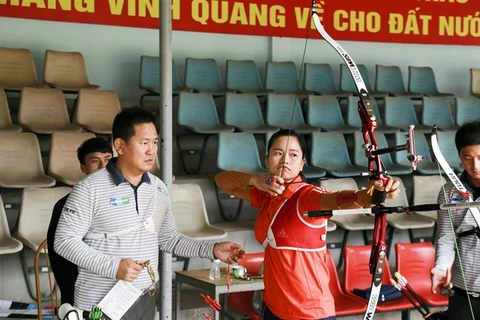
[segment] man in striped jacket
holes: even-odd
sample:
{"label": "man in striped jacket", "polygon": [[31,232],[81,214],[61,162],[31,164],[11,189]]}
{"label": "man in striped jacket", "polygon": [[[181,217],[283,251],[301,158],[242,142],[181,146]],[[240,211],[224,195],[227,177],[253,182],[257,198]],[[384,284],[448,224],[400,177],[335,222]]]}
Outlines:
{"label": "man in striped jacket", "polygon": [[[480,319],[480,236],[479,227],[469,209],[459,209],[455,210],[439,210],[437,220],[437,243],[435,267],[431,270],[432,276],[432,290],[435,294],[438,285],[445,287],[453,287],[452,294],[449,299],[449,308],[448,313],[449,319],[462,320]],[[480,122],[479,120],[462,125],[458,130],[455,136],[455,142],[464,170],[459,179],[468,191],[470,196],[470,201],[479,201],[480,197]],[[464,201],[462,196],[452,182],[448,181],[446,185],[441,189],[438,198],[438,203],[446,203]]]}
{"label": "man in striped jacket", "polygon": [[[130,282],[137,288],[143,291],[151,290],[158,278],[158,258],[160,250],[184,257],[197,258],[219,259],[227,263],[237,262],[245,253],[241,246],[232,242],[223,242],[217,243],[195,240],[178,232],[176,226],[166,185],[155,176],[149,173],[157,155],[158,136],[153,115],[142,108],[134,107],[125,109],[115,117],[112,129],[113,145],[119,156],[110,160],[106,167],[95,172],[82,179],[73,189],[62,211],[55,238],[54,247],[57,253],[79,266],[79,272],[75,287],[75,307],[87,311],[100,301],[119,280]],[[155,297],[146,294],[121,318],[131,320],[150,320],[154,318],[155,304]],[[149,260],[154,276],[153,281],[144,265]]]}

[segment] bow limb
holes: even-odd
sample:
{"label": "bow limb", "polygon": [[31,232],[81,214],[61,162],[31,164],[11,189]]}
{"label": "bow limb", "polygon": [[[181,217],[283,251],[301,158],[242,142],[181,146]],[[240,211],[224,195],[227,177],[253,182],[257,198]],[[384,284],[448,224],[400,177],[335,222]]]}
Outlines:
{"label": "bow limb", "polygon": [[[368,162],[369,180],[381,180],[385,183],[387,179],[380,154],[376,152],[379,148],[374,135],[374,132],[378,125],[370,98],[365,84],[358,68],[353,60],[343,47],[330,37],[323,27],[317,13],[317,6],[315,1],[312,2],[312,17],[316,28],[319,33],[342,58],[350,71],[359,95],[358,110],[362,125],[362,132],[364,141],[365,152]],[[386,214],[379,214],[375,216],[375,222],[370,261],[370,272],[373,276],[370,296],[366,312],[363,319],[372,319],[376,309],[379,298],[382,282],[385,259],[387,250],[386,239]],[[384,199],[372,199],[372,204],[376,207],[380,207],[384,206]]]}

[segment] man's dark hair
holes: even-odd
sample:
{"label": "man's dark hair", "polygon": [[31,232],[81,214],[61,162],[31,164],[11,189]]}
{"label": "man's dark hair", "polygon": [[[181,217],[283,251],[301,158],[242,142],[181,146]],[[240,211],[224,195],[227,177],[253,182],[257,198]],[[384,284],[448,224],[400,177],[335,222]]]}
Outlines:
{"label": "man's dark hair", "polygon": [[100,137],[95,137],[87,140],[83,142],[77,150],[77,156],[80,164],[85,165],[86,156],[91,153],[97,152],[104,153],[109,153],[113,155],[113,151],[111,145],[104,139]]}
{"label": "man's dark hair", "polygon": [[461,149],[467,146],[478,145],[480,144],[480,121],[478,118],[477,120],[463,124],[457,131],[455,137],[455,143],[458,153],[460,153]]}
{"label": "man's dark hair", "polygon": [[117,114],[113,122],[112,131],[112,136],[113,140],[120,138],[126,142],[135,135],[135,125],[147,123],[151,123],[156,124],[156,119],[154,115],[150,112],[140,107],[132,107],[130,108],[124,108],[121,112]]}

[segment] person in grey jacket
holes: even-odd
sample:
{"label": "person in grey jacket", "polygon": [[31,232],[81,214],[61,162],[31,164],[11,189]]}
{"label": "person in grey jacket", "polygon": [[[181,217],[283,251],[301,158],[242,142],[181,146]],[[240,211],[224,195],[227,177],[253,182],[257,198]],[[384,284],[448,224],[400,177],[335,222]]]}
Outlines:
{"label": "person in grey jacket", "polygon": [[[167,187],[160,179],[149,173],[157,155],[158,134],[155,125],[155,117],[147,111],[138,107],[124,109],[115,117],[112,129],[113,145],[119,156],[110,160],[106,167],[87,176],[75,185],[63,208],[55,237],[54,248],[57,253],[78,266],[79,272],[75,287],[74,306],[87,312],[105,296],[120,279],[130,282],[138,289],[151,293],[158,279],[158,262],[159,250],[171,253],[178,256],[197,258],[219,259],[226,263],[234,263],[243,257],[245,253],[241,246],[230,241],[217,243],[192,239],[178,232],[176,226]],[[145,294],[121,319],[136,320],[150,320],[154,317],[155,297]],[[149,264],[152,268],[143,268]]]}
{"label": "person in grey jacket", "polygon": [[[432,292],[436,294],[437,286],[453,288],[449,301],[449,307],[448,311],[449,319],[463,320],[480,319],[480,236],[479,227],[475,221],[469,209],[457,209],[455,210],[439,210],[437,216],[437,238],[435,266],[431,269],[432,287]],[[470,194],[470,201],[480,201],[480,121],[476,120],[463,125],[459,128],[455,136],[455,144],[464,169],[460,177],[461,181]],[[452,182],[448,181],[444,187],[439,191],[438,203],[447,203],[464,201],[462,196],[457,190]]]}

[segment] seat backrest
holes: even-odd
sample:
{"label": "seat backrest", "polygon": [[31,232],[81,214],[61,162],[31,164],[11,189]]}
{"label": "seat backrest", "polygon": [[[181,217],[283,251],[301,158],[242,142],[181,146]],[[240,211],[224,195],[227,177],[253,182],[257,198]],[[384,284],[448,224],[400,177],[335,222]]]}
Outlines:
{"label": "seat backrest", "polygon": [[256,141],[253,133],[243,132],[230,133],[222,132],[219,135],[217,162],[217,167],[222,170],[232,170],[256,174],[263,174],[268,173],[268,170],[262,167]]}
{"label": "seat backrest", "polygon": [[455,137],[456,131],[438,131],[437,133],[438,145],[444,157],[448,164],[452,167],[459,168],[463,168],[455,143]]}
{"label": "seat backrest", "polygon": [[24,87],[21,91],[18,115],[18,122],[21,126],[25,127],[34,132],[41,133],[52,133],[70,126],[70,122],[65,99],[61,90],[49,88],[34,88]]}
{"label": "seat backrest", "polygon": [[311,91],[320,92],[323,94],[333,94],[338,91],[336,88],[332,67],[328,64],[324,64],[304,63],[304,89]]}
{"label": "seat backrest", "polygon": [[470,84],[470,91],[471,95],[478,96],[480,96],[480,69],[472,68],[470,70],[471,77]]}
{"label": "seat backrest", "polygon": [[272,61],[267,61],[266,64],[265,87],[267,89],[275,90],[278,93],[291,93],[295,94],[298,90],[299,85],[297,69],[295,63],[291,61],[280,62]]}
{"label": "seat backrest", "polygon": [[375,81],[376,91],[385,92],[395,94],[405,94],[406,92],[402,74],[401,69],[397,66],[390,66],[376,65],[376,76]]}
{"label": "seat backrest", "polygon": [[435,249],[431,242],[418,242],[414,243],[396,243],[395,246],[396,268],[401,275],[405,277],[411,287],[416,291],[423,289],[426,290],[430,290],[431,286],[430,273],[431,268],[434,266],[435,254]]}
{"label": "seat backrest", "polygon": [[[370,245],[363,246],[344,246],[344,255],[345,259],[344,270],[343,287],[345,292],[352,293],[354,289],[366,289],[371,287],[372,279],[369,268],[369,262],[372,246]],[[385,259],[384,270],[382,281],[382,284],[387,285],[391,285],[390,281],[391,277],[391,271],[387,259]]]}
{"label": "seat backrest", "polygon": [[199,59],[195,58],[187,57],[185,61],[185,86],[192,88],[198,91],[208,91],[206,92],[220,91],[224,90],[224,89],[219,70],[217,63],[214,59]]}
{"label": "seat backrest", "polygon": [[[439,193],[446,181],[444,177],[440,175],[413,175],[413,205],[428,204],[437,203],[437,200]],[[436,220],[437,212],[436,210],[433,211],[421,212],[422,215],[428,215]]]}
{"label": "seat backrest", "polygon": [[0,87],[3,87],[7,90],[11,89],[18,90],[24,87],[37,85],[38,81],[34,60],[31,51],[27,49],[22,49],[4,48],[0,47]]}
{"label": "seat backrest", "polygon": [[260,76],[256,65],[253,60],[242,60],[244,61],[228,59],[226,61],[226,88],[231,89],[237,90],[243,93],[254,93],[264,89],[261,83]]}
{"label": "seat backrest", "polygon": [[27,188],[23,189],[21,206],[18,223],[18,238],[28,247],[35,251],[46,238],[47,232],[51,217],[53,208],[57,201],[72,191],[70,187],[55,187],[53,188]]}
{"label": "seat backrest", "polygon": [[438,90],[433,69],[429,67],[421,67],[409,66],[408,91],[412,92],[421,93],[425,94],[432,95],[438,94]]}
{"label": "seat backrest", "polygon": [[0,181],[4,179],[8,181],[12,181],[17,180],[21,177],[22,180],[27,180],[34,179],[40,175],[43,175],[44,173],[39,143],[35,134],[30,132],[20,133],[0,132],[0,170],[1,174]]}
{"label": "seat backrest", "polygon": [[206,225],[210,225],[209,222],[203,195],[199,185],[195,184],[177,184],[173,183],[171,192],[172,208],[174,214],[177,227],[179,232],[187,234],[190,234],[200,230]]}
{"label": "seat backrest", "polygon": [[247,273],[253,275],[259,275],[260,272],[262,268],[262,265],[264,261],[264,256],[265,256],[264,252],[260,252],[252,253],[248,252],[244,257],[239,263],[239,264],[243,266],[247,269]]}
{"label": "seat backrest", "polygon": [[340,106],[336,97],[331,95],[309,95],[308,97],[307,120],[308,124],[317,127],[324,127],[328,129],[330,127],[339,126],[339,127],[345,124],[342,115]]}
{"label": "seat backrest", "polygon": [[321,186],[329,191],[336,192],[336,191],[345,190],[358,190],[358,187],[356,181],[352,178],[337,178],[335,179],[329,179],[321,180],[320,183]]}
{"label": "seat backrest", "polygon": [[83,55],[79,52],[65,52],[50,50],[46,50],[45,55],[45,62],[44,67],[43,82],[49,85],[53,85],[61,87],[81,88],[90,85],[88,78],[86,67]]}
{"label": "seat backrest", "polygon": [[[347,121],[348,124],[357,127],[361,127],[362,123],[358,112],[358,104],[359,98],[356,96],[349,96],[348,98]],[[377,103],[374,97],[370,99],[374,113],[375,117],[376,115],[378,125],[382,125],[383,124],[381,118]]]}
{"label": "seat backrest", "polygon": [[[455,111],[456,118],[456,124],[460,126],[467,122],[472,121],[476,119],[480,119],[480,99],[476,97],[472,97],[462,98],[456,97],[456,113]],[[480,95],[480,89],[479,92]]]}
{"label": "seat backrest", "polygon": [[178,124],[189,127],[194,128],[206,129],[218,126],[220,123],[214,99],[210,93],[191,93],[181,92],[179,95],[178,120]]}
{"label": "seat backrest", "polygon": [[0,254],[9,254],[21,251],[24,246],[19,241],[11,237],[11,234],[3,201],[0,195]]}
{"label": "seat backrest", "polygon": [[[139,87],[140,89],[149,91],[158,92],[160,91],[160,57],[142,55],[140,58],[140,64]],[[180,86],[177,69],[174,61],[172,61],[172,89],[179,88]]]}
{"label": "seat backrest", "polygon": [[327,250],[326,263],[327,269],[329,273],[329,288],[331,293],[333,297],[336,297],[343,293],[335,263],[333,256],[329,250]]}
{"label": "seat backrest", "polygon": [[263,118],[260,104],[256,95],[252,93],[251,94],[247,93],[243,94],[227,93],[225,99],[225,116],[224,114],[225,124],[242,129],[257,128],[265,125]]}
{"label": "seat backrest", "polygon": [[115,91],[109,90],[80,89],[78,93],[77,106],[75,113],[75,124],[80,126],[89,131],[100,134],[109,134],[111,133],[113,121],[116,115],[121,111],[121,107],[119,99]]}
{"label": "seat backrest", "polygon": [[4,89],[0,87],[0,131],[5,131],[3,130],[12,131],[18,131],[16,132],[22,131],[20,127],[13,126],[11,118],[10,111],[8,104],[8,102]]}
{"label": "seat backrest", "polygon": [[412,100],[408,97],[385,97],[385,124],[387,125],[405,129],[410,125],[418,125],[418,121],[415,112],[414,106]]}
{"label": "seat backrest", "polygon": [[[340,90],[350,92],[357,92],[357,87],[356,87],[351,74],[348,67],[344,64],[340,64]],[[370,82],[367,69],[365,65],[361,64],[357,64],[357,67],[361,75],[366,87],[369,92],[373,91]]]}
{"label": "seat backrest", "polygon": [[454,122],[449,102],[445,98],[441,97],[423,97],[422,116],[422,124],[431,126],[436,125],[440,128],[451,128],[454,126]]}
{"label": "seat backrest", "polygon": [[266,120],[267,124],[285,129],[291,128],[294,129],[305,125],[306,124],[304,119],[299,100],[297,95],[293,94],[268,94],[267,101]]}
{"label": "seat backrest", "polygon": [[330,169],[340,167],[349,166],[351,163],[345,139],[342,133],[338,132],[312,132],[312,145],[310,155],[310,162],[313,166]]}
{"label": "seat backrest", "polygon": [[51,139],[51,143],[48,168],[47,174],[55,179],[68,185],[73,185],[86,175],[80,170],[80,166],[77,157],[77,149],[85,140],[96,137],[93,133],[83,132],[85,133],[53,133]]}

